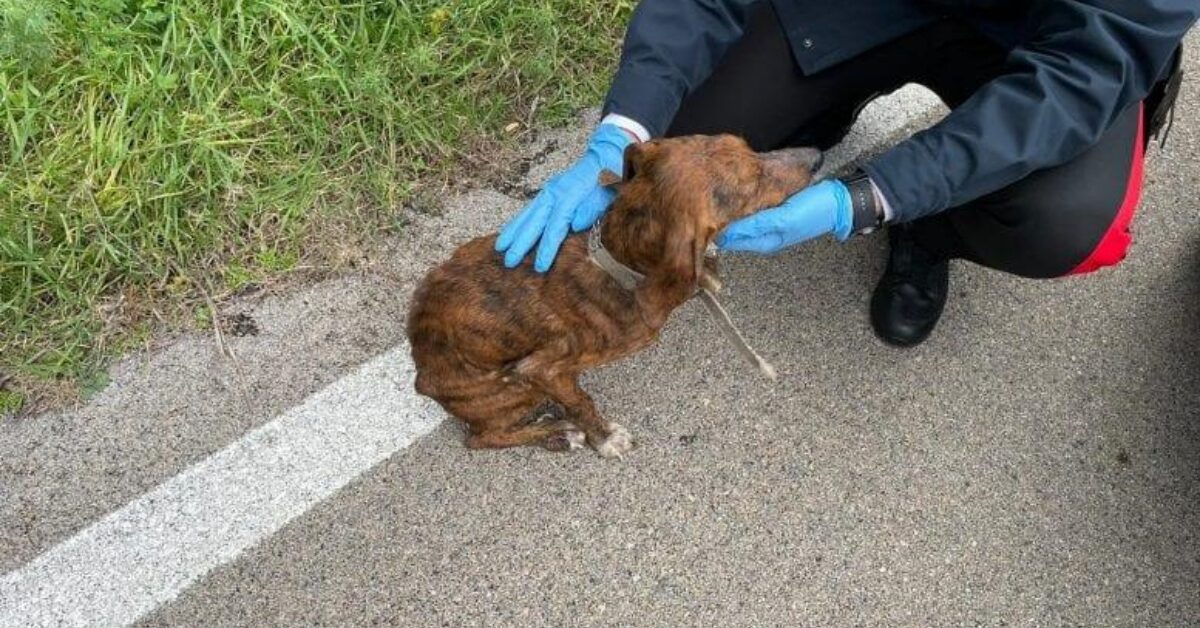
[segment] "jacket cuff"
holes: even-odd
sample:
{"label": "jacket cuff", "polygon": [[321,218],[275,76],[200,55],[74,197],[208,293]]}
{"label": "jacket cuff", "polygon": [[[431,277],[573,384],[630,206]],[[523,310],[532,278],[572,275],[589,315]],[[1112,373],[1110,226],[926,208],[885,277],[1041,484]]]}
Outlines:
{"label": "jacket cuff", "polygon": [[949,206],[949,194],[944,176],[936,167],[931,167],[936,161],[928,156],[922,155],[923,148],[910,140],[906,140],[870,161],[862,167],[882,197],[889,223],[905,223],[942,211]]}
{"label": "jacket cuff", "polygon": [[603,115],[616,114],[635,121],[641,124],[649,137],[659,137],[665,134],[666,130],[676,113],[684,95],[683,88],[677,86],[667,78],[648,73],[631,66],[627,66],[619,70],[609,91],[603,109]]}

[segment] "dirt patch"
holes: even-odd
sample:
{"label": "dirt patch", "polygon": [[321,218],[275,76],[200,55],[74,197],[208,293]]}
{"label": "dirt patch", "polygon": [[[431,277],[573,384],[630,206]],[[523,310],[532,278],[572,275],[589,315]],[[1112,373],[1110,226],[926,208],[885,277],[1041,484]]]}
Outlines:
{"label": "dirt patch", "polygon": [[235,337],[256,336],[259,334],[259,327],[255,319],[245,312],[240,312],[236,314],[223,319],[223,331]]}

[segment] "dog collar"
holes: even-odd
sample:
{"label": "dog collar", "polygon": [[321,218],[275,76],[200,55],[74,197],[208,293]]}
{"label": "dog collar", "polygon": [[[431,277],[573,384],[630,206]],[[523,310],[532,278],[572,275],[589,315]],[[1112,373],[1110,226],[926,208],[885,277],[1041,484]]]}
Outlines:
{"label": "dog collar", "polygon": [[588,238],[588,245],[589,259],[615,280],[627,291],[634,291],[646,276],[616,260],[603,245],[599,225],[590,230]]}
{"label": "dog collar", "polygon": [[[720,285],[714,282],[711,289],[703,286],[698,288],[697,292],[710,314],[726,336],[739,352],[765,376],[772,381],[777,380],[777,373],[774,367],[758,354],[748,343],[715,295]],[[616,260],[603,245],[600,226],[597,225],[590,230],[588,237],[589,260],[603,270],[627,291],[634,291],[645,277],[645,275]]]}

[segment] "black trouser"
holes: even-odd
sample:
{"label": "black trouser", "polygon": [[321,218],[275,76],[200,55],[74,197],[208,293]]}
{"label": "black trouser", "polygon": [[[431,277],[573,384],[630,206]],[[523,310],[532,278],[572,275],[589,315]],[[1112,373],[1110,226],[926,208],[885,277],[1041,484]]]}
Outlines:
{"label": "black trouser", "polygon": [[[733,133],[743,136],[757,151],[804,144],[825,149],[842,140],[861,108],[872,99],[911,82],[929,87],[952,109],[965,101],[981,86],[1004,71],[1006,50],[968,25],[948,18],[827,70],[805,77],[797,66],[774,11],[764,2],[752,14],[744,38],[728,52],[711,77],[684,100],[666,135]],[[998,270],[1030,277],[1054,277],[1119,262],[1129,241],[1127,226],[1140,189],[1143,136],[1141,106],[1134,106],[1124,113],[1098,143],[1068,163],[1034,173],[1008,187],[961,206],[912,222],[908,227],[924,249],[948,258],[964,258]]]}

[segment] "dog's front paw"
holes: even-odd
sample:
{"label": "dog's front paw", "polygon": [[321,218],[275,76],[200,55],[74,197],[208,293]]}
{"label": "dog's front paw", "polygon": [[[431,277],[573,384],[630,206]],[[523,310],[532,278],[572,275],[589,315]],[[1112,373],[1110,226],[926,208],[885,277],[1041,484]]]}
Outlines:
{"label": "dog's front paw", "polygon": [[634,444],[633,440],[629,432],[623,427],[616,423],[611,423],[609,436],[596,447],[597,452],[603,457],[609,458],[614,457],[620,458],[625,453],[629,451],[633,448]]}

